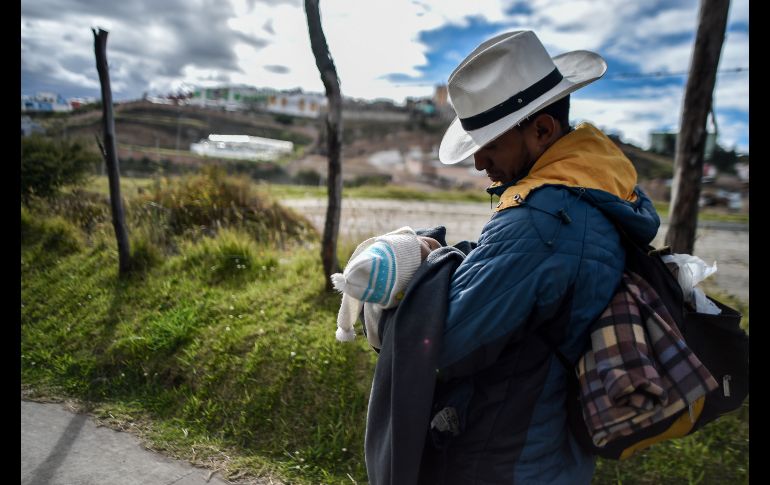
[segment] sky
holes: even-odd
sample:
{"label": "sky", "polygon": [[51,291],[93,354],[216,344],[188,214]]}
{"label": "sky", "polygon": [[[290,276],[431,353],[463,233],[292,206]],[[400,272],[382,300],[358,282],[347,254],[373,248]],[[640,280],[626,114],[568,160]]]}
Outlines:
{"label": "sky", "polygon": [[[534,30],[552,56],[573,50],[591,50],[603,56],[609,65],[605,77],[572,94],[571,122],[588,121],[628,142],[648,148],[650,131],[678,131],[681,106],[698,20],[699,0],[364,0],[320,0],[322,24],[345,96],[362,99],[390,99],[400,104],[408,97],[432,96],[435,85],[444,83],[455,67],[481,42],[499,33],[516,30]],[[107,49],[113,98],[119,101],[207,87],[235,84],[323,93],[324,89],[311,51],[303,2],[298,0],[21,0],[21,95],[55,91],[65,97],[101,97],[95,62],[92,27],[109,31]],[[748,154],[749,71],[748,0],[732,0],[719,69],[713,99],[720,146]],[[654,73],[667,75],[637,77]]]}

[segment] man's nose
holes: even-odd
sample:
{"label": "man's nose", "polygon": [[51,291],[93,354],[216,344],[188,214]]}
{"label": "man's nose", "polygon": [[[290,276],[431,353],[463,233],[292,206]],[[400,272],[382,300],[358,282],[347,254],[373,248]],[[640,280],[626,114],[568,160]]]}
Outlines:
{"label": "man's nose", "polygon": [[487,169],[489,165],[488,162],[488,157],[485,156],[482,151],[479,151],[474,154],[474,164],[477,171],[482,171]]}

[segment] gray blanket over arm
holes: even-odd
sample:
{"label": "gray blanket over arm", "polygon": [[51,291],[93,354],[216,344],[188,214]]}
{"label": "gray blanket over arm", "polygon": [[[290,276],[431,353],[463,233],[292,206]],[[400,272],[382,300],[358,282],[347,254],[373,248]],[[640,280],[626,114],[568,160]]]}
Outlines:
{"label": "gray blanket over arm", "polygon": [[391,484],[410,485],[418,483],[421,460],[430,425],[433,395],[435,388],[437,359],[442,340],[451,277],[466,255],[457,248],[445,246],[430,253],[413,278],[400,305],[384,313],[380,323],[381,348],[375,370],[369,402],[365,440],[365,457],[369,483],[373,485]]}

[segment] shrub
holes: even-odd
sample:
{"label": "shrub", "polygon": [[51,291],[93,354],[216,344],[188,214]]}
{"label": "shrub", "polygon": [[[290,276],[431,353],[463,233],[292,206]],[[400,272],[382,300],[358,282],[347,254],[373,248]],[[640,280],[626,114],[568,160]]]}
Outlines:
{"label": "shrub", "polygon": [[77,187],[76,189],[68,193],[63,193],[54,198],[50,198],[47,202],[47,208],[54,214],[60,216],[74,224],[81,229],[90,233],[98,224],[111,222],[111,210],[109,204],[109,196],[83,190]]}
{"label": "shrub", "polygon": [[86,179],[89,174],[94,172],[101,160],[98,154],[91,149],[83,142],[79,140],[57,140],[39,135],[33,135],[21,139],[21,193],[22,201],[27,205],[33,196],[48,198],[56,194],[62,186],[81,182]]}
{"label": "shrub", "polygon": [[206,238],[197,243],[185,245],[182,250],[186,267],[199,275],[205,280],[213,284],[228,283],[241,283],[270,275],[277,266],[277,258],[271,253],[259,248],[248,234],[229,229],[222,229],[215,238]]}
{"label": "shrub", "polygon": [[297,173],[293,178],[293,183],[303,185],[309,185],[316,186],[320,185],[323,179],[322,175],[318,171],[311,169],[305,169],[297,172]]}
{"label": "shrub", "polygon": [[139,235],[135,234],[131,239],[130,245],[131,253],[130,259],[132,271],[143,272],[148,270],[162,262],[164,258],[162,252],[152,241],[150,237],[144,234]]}
{"label": "shrub", "polygon": [[82,237],[77,228],[63,218],[57,216],[41,218],[35,216],[27,209],[22,206],[21,215],[21,241],[23,246],[37,246],[35,253],[38,259],[47,261],[58,256],[65,256],[79,251],[83,247]]}
{"label": "shrub", "polygon": [[358,175],[353,179],[348,181],[344,181],[344,186],[349,187],[374,186],[379,187],[385,186],[391,182],[392,176],[388,174],[372,174],[370,175]]}
{"label": "shrub", "polygon": [[285,125],[292,125],[294,121],[293,117],[289,115],[279,113],[274,115],[273,118],[276,122]]}
{"label": "shrub", "polygon": [[140,203],[152,202],[165,213],[165,220],[172,234],[195,236],[215,234],[220,228],[235,227],[243,229],[259,242],[283,242],[287,240],[295,240],[300,241],[317,239],[317,233],[308,220],[293,211],[282,206],[265,194],[252,192],[252,183],[248,178],[227,176],[221,168],[213,167],[206,167],[201,174],[182,177],[172,180],[164,179],[148,194],[139,199]]}

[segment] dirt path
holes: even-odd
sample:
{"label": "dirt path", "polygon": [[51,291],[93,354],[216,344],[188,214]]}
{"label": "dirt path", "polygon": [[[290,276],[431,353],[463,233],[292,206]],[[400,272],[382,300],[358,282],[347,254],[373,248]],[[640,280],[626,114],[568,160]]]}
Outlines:
{"label": "dirt path", "polygon": [[[341,221],[341,237],[356,242],[376,234],[381,234],[402,226],[408,225],[416,229],[443,225],[447,227],[447,243],[452,244],[462,240],[476,240],[492,212],[488,205],[481,203],[430,202],[370,199],[344,199]],[[699,226],[694,253],[709,264],[717,262],[718,271],[711,277],[719,288],[745,301],[749,302],[749,238],[748,225],[701,222]],[[325,199],[292,199],[281,201],[285,205],[291,207],[306,215],[317,228],[322,232],[325,215]],[[656,247],[661,246],[668,228],[667,224],[662,224],[660,230],[653,243]]]}

